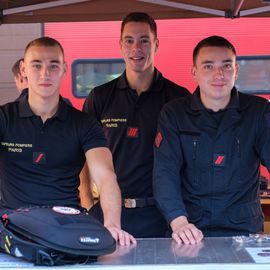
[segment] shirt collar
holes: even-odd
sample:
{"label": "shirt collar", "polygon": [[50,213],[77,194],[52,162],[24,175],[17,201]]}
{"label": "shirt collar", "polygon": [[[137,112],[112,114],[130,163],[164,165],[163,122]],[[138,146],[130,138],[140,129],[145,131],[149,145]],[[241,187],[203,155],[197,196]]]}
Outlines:
{"label": "shirt collar", "polygon": [[[26,96],[22,96],[19,100],[19,115],[21,118],[25,118],[35,116],[35,115],[32,111],[28,102],[28,95],[24,95]],[[66,103],[60,95],[58,111],[56,113],[52,118],[58,118],[58,119],[63,121],[63,120],[67,119],[68,107],[69,106],[71,105],[66,104]]]}
{"label": "shirt collar", "polygon": [[[162,90],[163,84],[163,76],[161,72],[159,72],[155,67],[154,73],[154,77],[149,89],[151,91],[157,92]],[[126,76],[126,71],[124,71],[120,77],[117,83],[117,88],[120,89],[124,90],[125,89],[130,89]]]}
{"label": "shirt collar", "polygon": [[[201,101],[200,94],[200,89],[201,88],[197,87],[191,98],[191,109],[194,110],[204,110],[206,109],[202,103]],[[234,86],[231,92],[231,97],[229,103],[226,108],[227,109],[235,109],[239,108],[239,98],[237,89]]]}

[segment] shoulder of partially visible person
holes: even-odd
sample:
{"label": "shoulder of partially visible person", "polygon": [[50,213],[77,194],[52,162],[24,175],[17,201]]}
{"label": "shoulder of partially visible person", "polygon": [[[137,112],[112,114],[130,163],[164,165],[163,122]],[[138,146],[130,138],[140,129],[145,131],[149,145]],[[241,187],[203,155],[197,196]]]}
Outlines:
{"label": "shoulder of partially visible person", "polygon": [[92,89],[88,96],[87,96],[83,105],[83,111],[96,115],[98,110],[103,107],[106,101],[111,95],[112,92],[116,90],[117,83],[120,77],[117,78],[104,84],[98,86]]}

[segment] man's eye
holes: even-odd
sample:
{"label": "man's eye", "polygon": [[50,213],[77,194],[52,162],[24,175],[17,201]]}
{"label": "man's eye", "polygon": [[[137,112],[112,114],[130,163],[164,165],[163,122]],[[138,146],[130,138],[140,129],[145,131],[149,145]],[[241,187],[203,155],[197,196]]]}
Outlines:
{"label": "man's eye", "polygon": [[213,66],[211,65],[205,65],[202,67],[206,70],[212,70],[213,68]]}
{"label": "man's eye", "polygon": [[55,70],[59,68],[59,66],[57,65],[52,65],[48,68],[51,70]]}
{"label": "man's eye", "polygon": [[133,40],[131,39],[126,39],[125,42],[125,44],[129,45],[133,43]]}
{"label": "man's eye", "polygon": [[226,65],[225,63],[224,68],[228,70],[231,69],[232,69],[232,64],[230,63],[227,64]]}
{"label": "man's eye", "polygon": [[146,39],[141,39],[141,43],[144,44],[149,43],[149,39],[144,38]]}
{"label": "man's eye", "polygon": [[33,68],[38,70],[41,69],[41,65],[37,64],[36,64],[32,66]]}

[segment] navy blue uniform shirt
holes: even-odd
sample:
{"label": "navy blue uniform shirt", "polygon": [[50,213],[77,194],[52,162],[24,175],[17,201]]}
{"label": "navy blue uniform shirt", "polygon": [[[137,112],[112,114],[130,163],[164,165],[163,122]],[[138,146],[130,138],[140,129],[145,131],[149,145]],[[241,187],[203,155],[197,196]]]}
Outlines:
{"label": "navy blue uniform shirt", "polygon": [[58,111],[55,115],[44,123],[40,117],[35,115],[30,109],[26,95],[13,102],[0,107],[0,153],[1,207],[14,208],[30,205],[62,205],[79,206],[79,201],[78,197],[79,175],[85,161],[85,152],[92,148],[103,147],[107,145],[103,132],[98,123],[94,118],[68,105],[60,99]]}
{"label": "navy blue uniform shirt", "polygon": [[[138,96],[136,90],[130,88],[127,81],[125,72],[118,78],[108,83],[95,88],[88,97],[84,105],[84,110],[93,114],[102,125],[110,148],[112,152],[117,179],[122,193],[123,198],[149,198],[153,200],[152,180],[153,162],[153,146],[157,125],[157,121],[159,113],[164,104],[171,100],[188,95],[189,93],[186,89],[177,85],[163,77],[161,73],[155,70],[154,79],[149,89]],[[168,228],[165,220],[154,203],[143,207],[133,208],[122,208],[121,224],[122,228],[136,237],[164,237]],[[92,214],[102,222],[102,211],[98,202],[91,210]]]}
{"label": "navy blue uniform shirt", "polygon": [[153,151],[153,146],[157,125],[157,121],[159,113],[164,104],[173,99],[185,96],[189,94],[188,90],[179,86],[163,77],[159,71],[155,70],[155,76],[152,84],[149,89],[138,96],[136,90],[130,88],[127,81],[125,72],[118,78],[108,83],[95,88],[91,92],[84,104],[84,110],[93,114],[102,125],[110,148],[112,152],[117,179],[122,193],[123,198],[141,198],[153,196],[152,189]]}

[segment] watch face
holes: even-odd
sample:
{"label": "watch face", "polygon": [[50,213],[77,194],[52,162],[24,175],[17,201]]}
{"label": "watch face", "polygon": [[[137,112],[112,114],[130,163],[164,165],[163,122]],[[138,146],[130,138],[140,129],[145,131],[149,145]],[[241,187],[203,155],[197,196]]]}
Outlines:
{"label": "watch face", "polygon": [[69,215],[76,215],[80,214],[80,211],[77,209],[69,207],[59,206],[55,206],[51,209],[54,211],[58,213]]}

